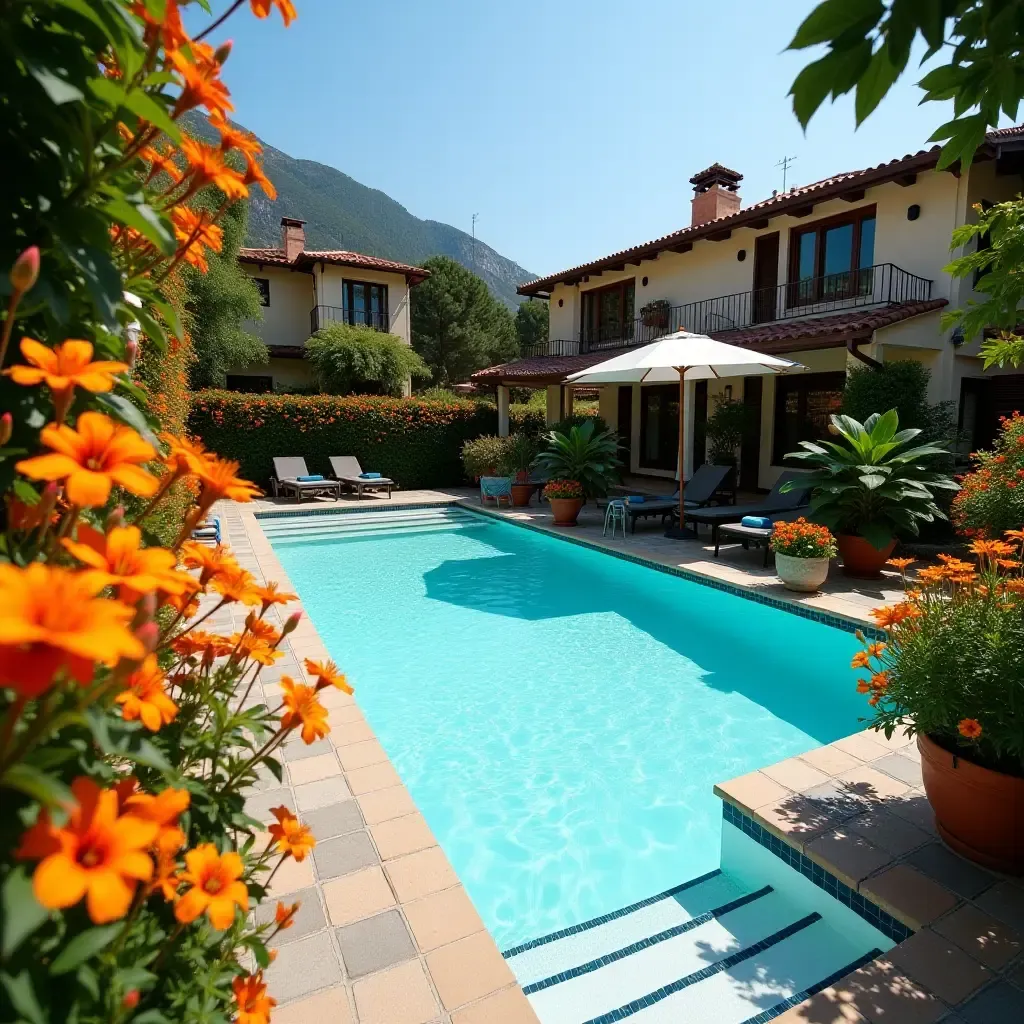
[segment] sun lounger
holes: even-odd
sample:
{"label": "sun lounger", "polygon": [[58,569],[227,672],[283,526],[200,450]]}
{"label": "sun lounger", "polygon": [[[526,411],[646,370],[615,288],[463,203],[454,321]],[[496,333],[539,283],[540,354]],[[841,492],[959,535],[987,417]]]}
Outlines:
{"label": "sun lounger", "polygon": [[301,479],[311,476],[303,457],[274,457],[273,461],[274,467],[274,475],[271,479],[271,488],[274,495],[293,493],[297,502],[304,497],[311,497],[320,494],[332,494],[336,500],[340,498],[341,484],[335,480],[330,480],[322,477],[318,480]]}
{"label": "sun lounger", "polygon": [[738,523],[746,516],[775,516],[786,512],[805,511],[809,502],[811,487],[797,488],[785,493],[781,491],[782,486],[789,481],[795,479],[799,480],[803,474],[793,471],[789,471],[780,475],[774,487],[762,500],[742,505],[700,509],[686,515],[686,520],[696,528],[698,524],[710,525],[712,529],[712,541],[717,542],[718,527],[723,524]]}
{"label": "sun lounger", "polygon": [[[715,558],[719,557],[719,551],[721,543],[731,540],[742,543],[744,548],[748,549],[752,544],[755,548],[763,546],[764,550],[763,566],[767,569],[770,551],[769,543],[773,532],[772,527],[745,526],[741,523],[719,524],[715,532]],[[797,518],[802,514],[802,510],[797,510],[780,514],[767,516],[773,523],[781,521],[791,521]]]}
{"label": "sun lounger", "polygon": [[[703,464],[693,475],[683,488],[684,511],[701,509],[715,499],[715,495],[723,486],[734,467]],[[626,501],[626,515],[630,522],[631,532],[635,532],[636,520],[653,516],[661,516],[663,521],[678,510],[679,500],[678,489],[670,498],[652,498],[644,496],[643,501],[638,503]]]}
{"label": "sun lounger", "polygon": [[353,456],[339,456],[330,458],[331,467],[340,485],[354,489],[358,498],[362,498],[363,491],[373,491],[386,490],[390,500],[392,488],[398,487],[396,483],[389,478],[380,475],[371,476],[364,473],[357,458]]}

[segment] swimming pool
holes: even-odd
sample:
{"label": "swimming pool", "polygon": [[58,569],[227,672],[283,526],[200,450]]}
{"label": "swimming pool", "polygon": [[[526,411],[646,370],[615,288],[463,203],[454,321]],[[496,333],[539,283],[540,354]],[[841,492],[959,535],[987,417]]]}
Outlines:
{"label": "swimming pool", "polygon": [[545,535],[461,511],[426,510],[411,515],[265,518],[262,525],[330,652],[355,684],[360,705],[500,947],[511,946],[631,904],[718,867],[722,809],[712,785],[854,732],[863,711],[848,666],[858,642],[844,631]]}

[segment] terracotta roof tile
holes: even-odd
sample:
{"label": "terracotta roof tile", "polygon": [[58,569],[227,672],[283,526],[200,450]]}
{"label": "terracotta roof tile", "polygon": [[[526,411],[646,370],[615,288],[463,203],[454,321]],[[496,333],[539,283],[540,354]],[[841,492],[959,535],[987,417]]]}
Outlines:
{"label": "terracotta roof tile", "polygon": [[377,257],[345,250],[303,250],[292,264],[287,259],[283,250],[276,248],[244,247],[239,250],[239,258],[242,262],[289,266],[302,270],[308,270],[316,261],[337,265],[358,267],[402,274],[406,275],[412,283],[417,283],[429,276],[429,272],[423,268]]}

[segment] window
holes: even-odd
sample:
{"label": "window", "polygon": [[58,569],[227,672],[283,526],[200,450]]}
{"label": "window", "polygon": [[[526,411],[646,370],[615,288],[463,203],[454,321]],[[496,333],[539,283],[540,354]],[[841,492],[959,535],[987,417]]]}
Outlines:
{"label": "window", "polygon": [[869,295],[873,287],[873,275],[870,270],[874,262],[875,206],[869,206],[840,217],[829,218],[808,226],[793,230],[791,237],[789,306]]}
{"label": "window", "polygon": [[603,344],[631,339],[633,335],[635,300],[635,279],[630,280],[582,292],[581,340],[596,346]]}
{"label": "window", "polygon": [[639,466],[643,468],[674,470],[678,465],[679,388],[676,384],[646,386],[641,388],[641,413]]}
{"label": "window", "polygon": [[846,379],[845,371],[830,373],[811,373],[776,378],[774,430],[773,465],[783,465],[787,454],[798,449],[800,441],[827,438],[831,415],[839,411]]}
{"label": "window", "polygon": [[351,325],[372,327],[379,330],[387,330],[389,326],[388,311],[388,291],[386,285],[345,280],[344,285],[345,319]]}
{"label": "window", "polygon": [[269,376],[261,376],[237,375],[227,374],[225,386],[227,390],[243,393],[269,393],[273,391],[273,378]]}
{"label": "window", "polygon": [[259,293],[261,306],[265,307],[269,307],[270,303],[270,283],[269,279],[263,278],[258,278],[254,277],[252,280],[256,287]]}

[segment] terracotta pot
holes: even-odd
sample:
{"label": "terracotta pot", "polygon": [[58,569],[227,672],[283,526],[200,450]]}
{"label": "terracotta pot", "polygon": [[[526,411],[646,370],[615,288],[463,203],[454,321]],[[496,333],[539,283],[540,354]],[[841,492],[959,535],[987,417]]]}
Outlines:
{"label": "terracotta pot", "polygon": [[583,504],[583,499],[549,498],[550,503],[554,517],[554,526],[577,526],[577,518]]}
{"label": "terracotta pot", "polygon": [[857,535],[841,534],[837,537],[838,550],[842,558],[844,575],[871,579],[879,577],[883,566],[895,547],[894,539],[880,551],[864,538]]}
{"label": "terracotta pot", "polygon": [[786,589],[799,592],[816,592],[828,576],[830,559],[826,557],[808,558],[776,553],[775,558],[776,570]]}
{"label": "terracotta pot", "polygon": [[529,505],[532,495],[534,489],[533,485],[526,483],[514,483],[511,485],[512,501],[514,507],[525,507]]}
{"label": "terracotta pot", "polygon": [[945,842],[964,857],[994,869],[1016,875],[1024,874],[1024,779],[979,766],[960,755],[954,755],[923,734],[917,734],[918,747],[922,756],[922,771],[925,790],[935,814],[938,831]]}
{"label": "terracotta pot", "polygon": [[529,479],[529,474],[527,470],[523,470],[521,469],[515,473],[513,482],[517,484],[526,484]]}

